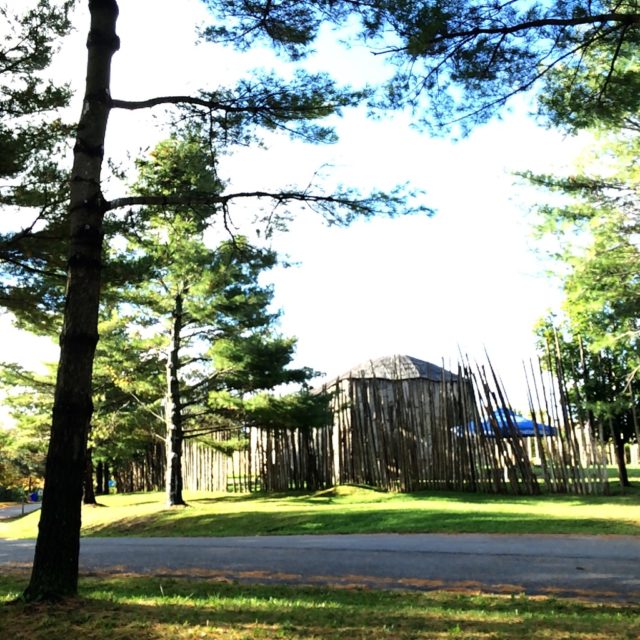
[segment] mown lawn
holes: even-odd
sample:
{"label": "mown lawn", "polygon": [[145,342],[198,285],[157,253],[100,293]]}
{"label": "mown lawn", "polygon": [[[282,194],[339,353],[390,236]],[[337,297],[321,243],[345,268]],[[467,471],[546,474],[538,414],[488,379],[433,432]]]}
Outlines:
{"label": "mown lawn", "polygon": [[[387,591],[342,588],[236,584],[200,577],[82,576],[79,599],[56,604],[27,605],[19,601],[9,604],[25,588],[29,575],[18,571],[0,576],[0,638],[46,640],[69,637],[96,640],[172,640],[204,638],[232,640],[275,639],[292,640],[349,639],[393,640],[454,638],[475,639],[575,639],[588,640],[640,638],[640,606],[614,602],[600,603],[554,598],[443,592]],[[83,508],[83,536],[204,536],[318,533],[402,532],[452,532],[607,534],[640,534],[640,492],[639,488],[605,497],[550,496],[528,497],[441,493],[391,494],[360,487],[342,487],[329,491],[283,495],[249,495],[186,493],[189,508],[167,509],[161,493],[101,496],[102,506]],[[36,537],[38,512],[10,521],[0,521],[0,537]]]}
{"label": "mown lawn", "polygon": [[81,580],[81,599],[54,605],[6,604],[19,595],[27,575],[14,574],[0,577],[0,612],[0,636],[14,640],[49,640],[61,638],[77,638],[95,640],[193,640],[202,638],[232,640],[275,639],[399,640],[448,638],[506,640],[548,639],[615,640],[640,638],[640,607],[613,603],[592,603],[551,598],[533,598],[522,596],[493,596],[440,592],[420,593],[301,587],[240,585],[206,580],[169,579],[134,576],[101,578],[88,577]]}
{"label": "mown lawn", "polygon": [[[100,498],[101,506],[85,507],[83,511],[83,536],[203,536],[376,533],[387,532],[407,533],[428,532],[455,533],[532,533],[600,535],[611,534],[640,535],[640,490],[636,488],[610,496],[503,496],[440,492],[404,494],[387,493],[360,487],[341,487],[327,491],[281,495],[265,494],[226,494],[185,493],[189,508],[166,508],[162,493],[105,496]],[[10,521],[0,521],[0,538],[27,538],[36,536],[38,512]]]}

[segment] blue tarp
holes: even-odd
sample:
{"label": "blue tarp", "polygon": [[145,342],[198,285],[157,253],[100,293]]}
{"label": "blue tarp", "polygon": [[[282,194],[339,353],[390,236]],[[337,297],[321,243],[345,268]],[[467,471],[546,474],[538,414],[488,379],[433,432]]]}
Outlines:
{"label": "blue tarp", "polygon": [[[490,437],[494,437],[496,428],[502,437],[511,437],[513,426],[521,437],[535,437],[536,433],[533,421],[517,413],[510,409],[502,408],[495,410],[493,415],[495,422],[490,419],[486,419],[480,423],[480,427],[484,435]],[[556,435],[557,429],[549,425],[537,423],[538,434],[541,436],[549,436]],[[477,433],[477,428],[473,420],[468,424],[467,428],[470,433]]]}

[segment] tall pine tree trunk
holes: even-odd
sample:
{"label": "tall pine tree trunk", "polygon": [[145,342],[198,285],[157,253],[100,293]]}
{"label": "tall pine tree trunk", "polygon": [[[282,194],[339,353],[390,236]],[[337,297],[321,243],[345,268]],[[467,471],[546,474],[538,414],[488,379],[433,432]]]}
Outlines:
{"label": "tall pine tree trunk", "polygon": [[99,461],[96,466],[96,491],[97,495],[103,495],[103,462]]}
{"label": "tall pine tree trunk", "polygon": [[83,495],[83,504],[97,504],[93,481],[93,473],[94,469],[92,457],[92,449],[89,447],[86,454],[84,486]]}
{"label": "tall pine tree trunk", "polygon": [[102,480],[103,482],[101,492],[104,495],[108,495],[110,492],[110,482],[111,472],[108,461],[103,461],[103,471]]}
{"label": "tall pine tree trunk", "polygon": [[24,594],[27,600],[55,599],[77,594],[81,508],[87,439],[92,412],[92,368],[98,336],[97,330],[100,292],[104,204],[100,186],[106,128],[110,109],[110,78],[111,58],[120,45],[115,30],[118,12],[117,0],[89,0],[91,24],[87,45],[88,53],[86,85],[81,117],[78,125],[70,187],[70,238],[67,285],[63,325],[60,341],[61,350],[55,391],[50,443],[47,457],[43,501],[31,580]]}
{"label": "tall pine tree trunk", "polygon": [[610,419],[609,423],[610,429],[614,443],[614,449],[619,475],[619,483],[622,488],[626,488],[631,486],[626,465],[625,450],[625,442],[622,433],[622,429],[619,423],[620,417],[618,416],[614,419]]}
{"label": "tall pine tree trunk", "polygon": [[167,432],[166,439],[166,453],[167,457],[166,480],[167,503],[171,506],[185,505],[182,493],[183,486],[182,469],[182,450],[184,437],[182,423],[182,413],[179,378],[179,359],[181,343],[181,335],[183,319],[183,297],[179,294],[175,296],[171,333],[171,340],[166,368],[166,398],[165,415]]}

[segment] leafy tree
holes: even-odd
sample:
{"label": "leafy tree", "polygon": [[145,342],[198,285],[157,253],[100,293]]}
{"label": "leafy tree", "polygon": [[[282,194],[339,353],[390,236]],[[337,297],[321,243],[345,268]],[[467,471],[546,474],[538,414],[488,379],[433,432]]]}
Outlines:
{"label": "leafy tree", "polygon": [[[114,307],[103,310],[99,330],[101,338],[97,348],[94,369],[94,408],[89,439],[92,460],[96,461],[96,490],[98,494],[108,493],[108,473],[104,473],[106,467],[116,471],[138,457],[154,440],[163,438],[155,426],[161,410],[158,391],[163,385],[163,368],[156,358],[145,356],[144,348],[149,346],[149,340],[130,326],[130,317]],[[87,475],[84,498],[86,503],[89,475]],[[90,471],[88,462],[86,472]]]}
{"label": "leafy tree", "polygon": [[640,136],[627,130],[624,134],[602,136],[598,145],[584,163],[586,167],[576,175],[565,178],[549,176],[528,176],[535,183],[561,194],[565,200],[564,205],[541,207],[540,232],[554,236],[561,249],[556,255],[561,271],[565,291],[564,314],[559,350],[569,371],[575,371],[575,392],[570,398],[573,404],[602,435],[615,443],[621,479],[624,485],[628,484],[624,458],[624,442],[639,438],[635,416],[637,408],[635,391],[640,370],[639,281],[640,251],[636,239],[639,229],[639,190],[640,186],[639,155]]}
{"label": "leafy tree", "polygon": [[14,363],[3,363],[0,367],[0,386],[5,396],[5,404],[15,424],[11,429],[11,447],[15,468],[26,478],[42,479],[44,475],[46,448],[50,426],[52,391],[54,384],[54,368],[52,364],[45,373],[39,374],[29,371]]}
{"label": "leafy tree", "polygon": [[541,347],[545,354],[544,361],[548,369],[555,375],[559,385],[561,400],[570,420],[589,427],[597,438],[613,443],[622,488],[630,486],[625,457],[625,442],[638,440],[637,401],[633,390],[636,385],[629,385],[630,361],[636,356],[621,345],[608,349],[597,348],[593,337],[573,324],[570,317],[560,321],[556,318],[547,318],[538,329]]}
{"label": "leafy tree", "polygon": [[19,486],[21,480],[20,473],[15,463],[15,458],[13,454],[11,439],[11,434],[7,431],[0,431],[0,499],[4,500],[14,498],[14,489]]}
{"label": "leafy tree", "polygon": [[271,394],[262,393],[252,396],[246,404],[245,409],[246,415],[245,419],[248,425],[264,428],[279,429],[309,429],[326,426],[331,423],[333,416],[328,400],[327,395],[313,393],[303,388],[302,392],[278,396]]}
{"label": "leafy tree", "polygon": [[[154,406],[163,383],[162,368],[154,359],[141,358],[141,344],[149,342],[133,334],[127,327],[127,319],[105,309],[99,327],[101,338],[96,354],[94,377],[94,410],[88,442],[88,456],[83,487],[83,499],[85,503],[95,503],[93,480],[93,460],[103,463],[123,462],[136,456],[156,434],[154,428],[160,405]],[[55,367],[51,364],[45,373],[33,373],[14,363],[1,363],[0,368],[0,388],[4,391],[6,404],[16,425],[11,431],[11,450],[15,467],[25,477],[44,478],[44,466],[50,430],[52,394],[55,384]],[[98,483],[98,493],[103,493],[103,483]]]}
{"label": "leafy tree", "polygon": [[602,135],[598,144],[582,162],[585,167],[575,175],[560,178],[552,176],[525,174],[533,183],[561,195],[565,202],[559,206],[543,206],[538,208],[541,218],[539,229],[540,234],[555,237],[557,246],[562,248],[554,254],[562,266],[566,296],[565,309],[575,325],[588,331],[595,341],[596,348],[609,348],[620,342],[634,343],[638,336],[638,307],[640,254],[635,238],[640,229],[640,170],[640,136],[627,130],[620,134]]}

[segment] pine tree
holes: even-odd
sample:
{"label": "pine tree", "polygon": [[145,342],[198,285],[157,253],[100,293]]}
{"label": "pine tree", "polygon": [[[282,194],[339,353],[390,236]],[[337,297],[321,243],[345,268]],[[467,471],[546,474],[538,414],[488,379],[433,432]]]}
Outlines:
{"label": "pine tree", "polygon": [[[254,247],[242,236],[230,237],[209,249],[204,237],[212,211],[205,206],[186,207],[146,207],[138,213],[138,229],[145,229],[129,242],[126,252],[139,258],[144,257],[149,268],[145,278],[122,296],[130,309],[129,326],[139,326],[152,335],[150,349],[140,359],[147,362],[159,349],[165,364],[164,410],[166,429],[167,472],[167,501],[170,506],[185,505],[182,493],[182,448],[185,438],[207,435],[218,430],[233,428],[239,431],[245,417],[244,396],[292,382],[304,383],[312,373],[309,369],[288,369],[295,342],[273,333],[278,316],[270,310],[273,292],[271,287],[260,283],[263,274],[276,265],[278,259],[272,251]],[[208,150],[196,139],[188,135],[183,139],[174,137],[157,146],[149,160],[139,162],[140,176],[133,189],[141,194],[162,192],[190,194],[221,189]]]}
{"label": "pine tree", "polygon": [[[0,3],[0,15],[2,19],[2,46],[0,50],[0,156],[0,178],[14,178],[27,175],[53,151],[63,135],[67,133],[57,114],[61,108],[67,105],[70,95],[66,87],[56,85],[46,79],[42,74],[50,65],[60,39],[70,31],[69,13],[72,1],[43,0],[31,1],[25,0],[22,7],[10,6],[6,2]],[[19,202],[28,188],[26,184],[5,182],[2,194],[3,201],[15,198]]]}
{"label": "pine tree", "polygon": [[0,205],[4,218],[11,216],[17,220],[18,232],[0,234],[0,305],[7,309],[29,315],[31,329],[44,331],[53,318],[52,304],[60,314],[64,291],[64,248],[60,246],[60,240],[66,232],[62,220],[65,202],[68,198],[67,176],[60,158],[71,132],[61,119],[61,110],[68,105],[70,94],[68,87],[57,85],[47,79],[46,74],[62,38],[70,31],[69,11],[73,2],[50,0],[26,0],[18,6],[0,2],[2,44],[0,51],[0,179]]}
{"label": "pine tree", "polygon": [[636,1],[577,0],[489,3],[479,0],[403,0],[367,2],[325,0],[317,2],[265,1],[248,3],[228,0],[208,3],[223,20],[208,31],[209,36],[236,43],[241,49],[261,38],[295,56],[303,56],[324,23],[342,23],[349,18],[359,17],[359,35],[375,52],[396,66],[396,72],[380,101],[384,107],[411,106],[418,120],[434,129],[458,124],[466,132],[475,123],[487,121],[517,93],[538,89],[544,100],[541,110],[555,123],[573,127],[591,126],[596,121],[617,121],[629,115],[638,116],[640,73],[636,53],[640,38],[640,9]]}
{"label": "pine tree", "polygon": [[311,141],[331,141],[331,130],[315,122],[361,100],[363,93],[338,88],[323,74],[296,74],[289,84],[272,77],[241,80],[231,89],[220,89],[193,96],[162,96],[140,101],[126,101],[110,95],[111,58],[120,49],[116,26],[119,9],[116,0],[89,0],[90,19],[86,78],[81,115],[77,123],[68,207],[60,217],[63,226],[69,229],[66,249],[66,284],[60,340],[61,349],[53,407],[43,503],[31,581],[24,595],[28,601],[74,595],[77,590],[81,498],[88,436],[93,413],[92,376],[98,334],[106,215],[119,209],[141,205],[199,204],[215,207],[221,217],[228,216],[230,204],[237,200],[268,199],[279,205],[301,203],[321,212],[334,222],[347,222],[357,215],[373,215],[380,212],[394,213],[407,199],[398,193],[359,198],[349,190],[328,194],[314,193],[309,188],[266,192],[175,194],[162,193],[106,199],[102,184],[105,140],[111,109],[136,110],[162,105],[182,105],[186,110],[179,117],[203,121],[213,137],[243,145],[252,140],[255,129],[285,130]]}

